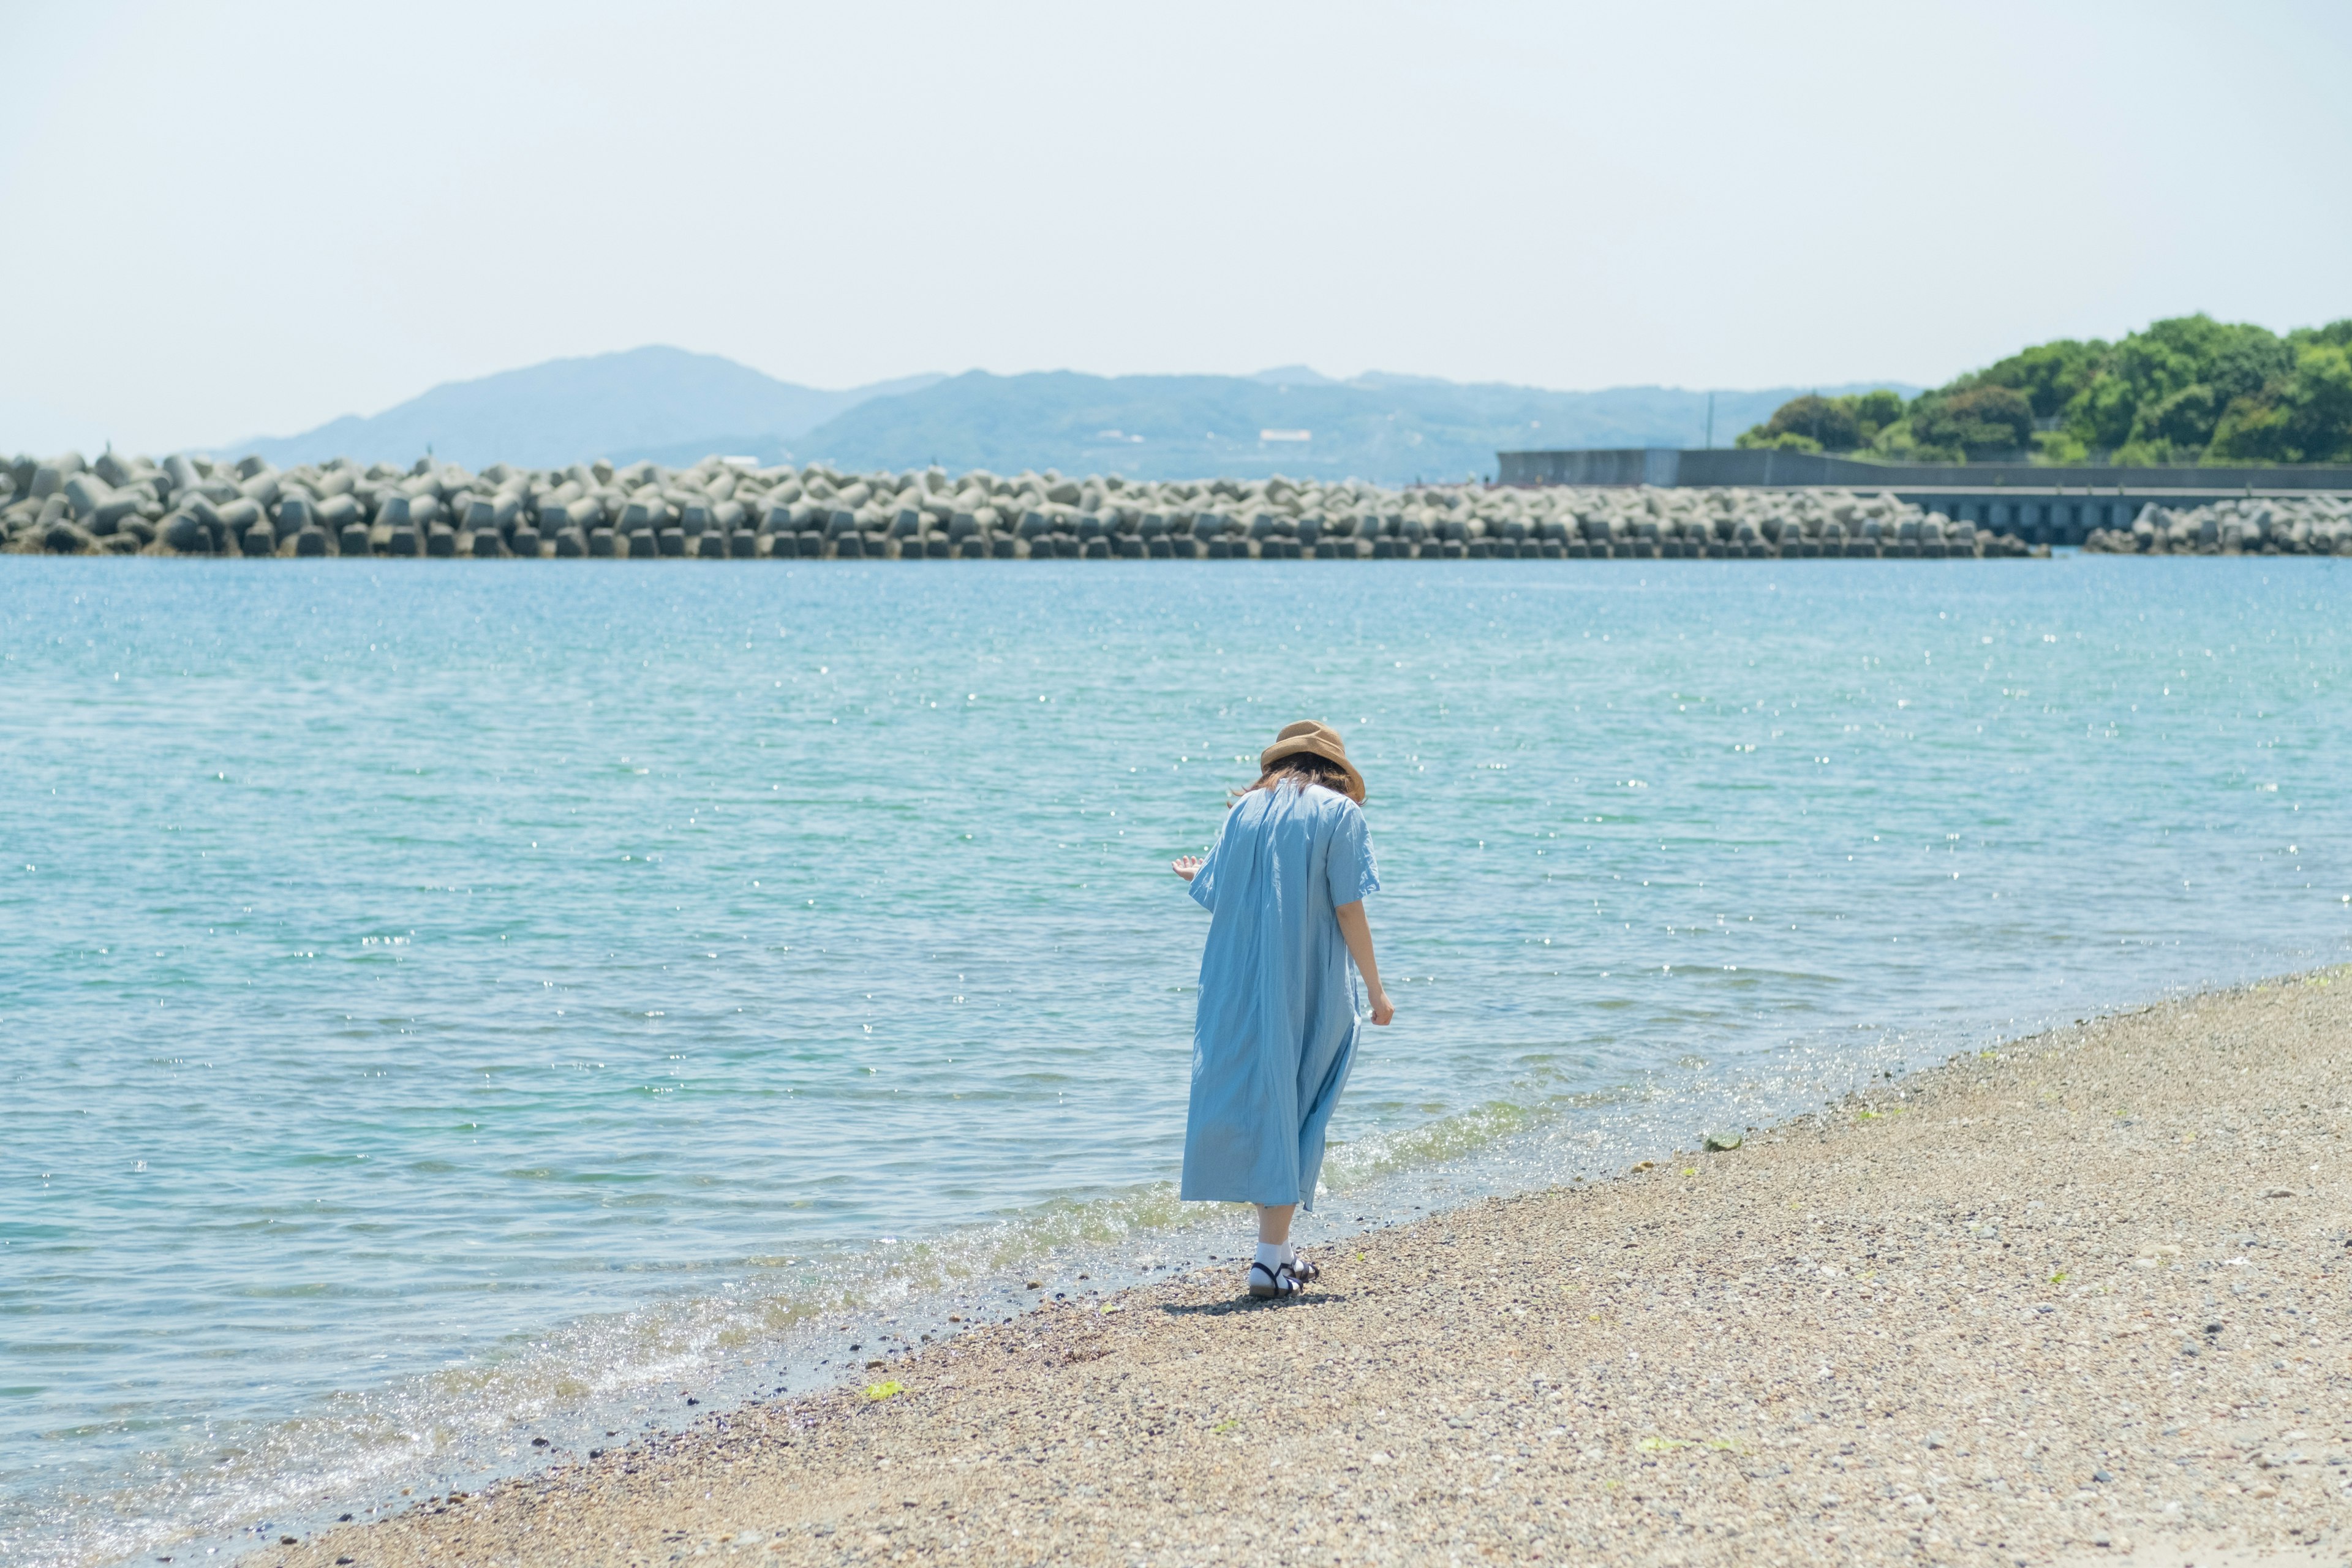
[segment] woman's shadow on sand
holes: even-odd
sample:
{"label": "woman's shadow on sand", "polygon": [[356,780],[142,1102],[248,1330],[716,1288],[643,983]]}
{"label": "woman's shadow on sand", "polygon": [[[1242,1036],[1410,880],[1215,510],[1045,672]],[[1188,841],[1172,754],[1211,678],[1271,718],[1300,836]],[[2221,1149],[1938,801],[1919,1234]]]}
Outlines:
{"label": "woman's shadow on sand", "polygon": [[1200,1316],[1213,1317],[1263,1310],[1342,1304],[1351,1298],[1343,1292],[1318,1290],[1285,1298],[1255,1298],[1245,1294],[1232,1299],[1205,1302],[1160,1304],[1158,1310],[1165,1315],[1188,1317]]}

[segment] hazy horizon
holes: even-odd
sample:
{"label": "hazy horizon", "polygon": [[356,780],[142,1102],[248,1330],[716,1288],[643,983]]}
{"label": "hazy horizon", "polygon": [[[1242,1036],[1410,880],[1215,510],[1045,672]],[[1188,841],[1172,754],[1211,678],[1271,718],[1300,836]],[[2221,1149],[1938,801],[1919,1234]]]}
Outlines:
{"label": "hazy horizon", "polygon": [[[1010,376],[1043,374],[1074,374],[1111,377],[1166,375],[1214,375],[1244,380],[1271,380],[1285,371],[1303,370],[1314,374],[1315,384],[1360,385],[1368,378],[1391,377],[1461,385],[1511,385],[1562,394],[1591,394],[1654,388],[1706,395],[1733,395],[1768,389],[1753,387],[1675,386],[1662,383],[1632,383],[1602,387],[1536,387],[1532,384],[1466,383],[1370,366],[1349,376],[1327,375],[1310,365],[1287,364],[1254,370],[1101,373],[1076,366],[1034,366],[1007,373],[972,365],[955,371],[927,370],[845,386],[822,387],[795,383],[756,365],[745,366],[775,379],[819,392],[853,392],[931,378],[945,380],[973,374]],[[182,444],[169,450],[228,452],[246,443],[285,439],[345,418],[373,418],[401,407],[427,394],[492,380],[518,372],[569,362],[613,358],[647,349],[681,348],[685,345],[646,343],[588,354],[559,355],[532,365],[499,368],[421,387],[378,408],[338,410],[299,430],[247,432],[226,440]],[[1862,385],[1915,389],[1921,384],[1864,375],[1838,383],[1820,383],[1820,388],[1840,392]],[[688,353],[716,352],[685,349]]]}
{"label": "hazy horizon", "polygon": [[2336,258],[2352,231],[2352,128],[2333,105],[2352,53],[2352,12],[2294,1],[2244,7],[1822,5],[1769,14],[1717,3],[1643,14],[1407,5],[1118,12],[1049,5],[982,13],[934,5],[741,11],[723,6],[174,6],[125,0],[17,17],[11,91],[0,103],[0,198],[32,225],[0,261],[13,322],[0,444],[169,449],[304,429],[507,369],[658,343],[721,355],[796,385],[836,389],[926,373],[1227,374],[1304,363],[1339,381],[1368,371],[1552,389],[1758,387],[1885,380],[1927,385],[2051,337],[2109,337],[2196,310],[2284,330],[2352,314]]}

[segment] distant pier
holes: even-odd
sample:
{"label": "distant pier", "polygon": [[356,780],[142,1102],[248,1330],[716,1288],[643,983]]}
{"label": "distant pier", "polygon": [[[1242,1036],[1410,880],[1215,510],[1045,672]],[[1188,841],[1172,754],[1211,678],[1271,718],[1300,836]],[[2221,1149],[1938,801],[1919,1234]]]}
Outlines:
{"label": "distant pier", "polygon": [[2020,464],[1890,465],[1785,450],[1617,448],[1498,452],[1498,480],[1505,486],[1727,488],[1769,491],[1827,489],[1872,494],[1889,493],[1907,503],[1997,534],[2011,534],[2033,545],[2086,545],[2095,531],[2128,532],[2150,505],[2178,514],[2236,500],[2306,500],[2327,497],[2352,505],[2352,467],[2064,467]]}

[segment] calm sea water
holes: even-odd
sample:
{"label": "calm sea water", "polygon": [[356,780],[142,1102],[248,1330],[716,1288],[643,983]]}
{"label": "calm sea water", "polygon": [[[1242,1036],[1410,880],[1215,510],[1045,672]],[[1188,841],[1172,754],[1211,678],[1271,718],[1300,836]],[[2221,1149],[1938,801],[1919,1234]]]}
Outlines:
{"label": "calm sea water", "polygon": [[7,559],[0,577],[0,1559],[100,1562],[194,1537],[220,1543],[531,1457],[522,1434],[683,1419],[683,1400],[841,1374],[851,1342],[898,1347],[954,1300],[1010,1311],[1036,1269],[1074,1291],[1217,1252],[1239,1224],[1174,1205],[1201,915],[1164,864],[1205,845],[1255,751],[1292,717],[1329,719],[1362,762],[1385,885],[1371,912],[1400,1020],[1371,1037],[1339,1118],[1323,1225],[1584,1173],[1958,1046],[2173,989],[2344,959],[2352,942],[2352,686],[2347,666],[2352,563],[2327,560],[1394,565],[200,563]]}

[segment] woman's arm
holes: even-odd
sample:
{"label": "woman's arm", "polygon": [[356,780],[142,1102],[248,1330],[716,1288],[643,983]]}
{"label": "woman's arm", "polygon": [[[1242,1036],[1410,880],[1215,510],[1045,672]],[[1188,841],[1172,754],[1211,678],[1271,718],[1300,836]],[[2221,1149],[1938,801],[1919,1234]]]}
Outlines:
{"label": "woman's arm", "polygon": [[1181,879],[1190,883],[1204,863],[1200,857],[1187,855],[1171,862],[1171,868]]}
{"label": "woman's arm", "polygon": [[1373,1025],[1388,1026],[1395,1013],[1381,985],[1374,955],[1372,941],[1361,900],[1336,907],[1335,911],[1346,943],[1367,988]]}

